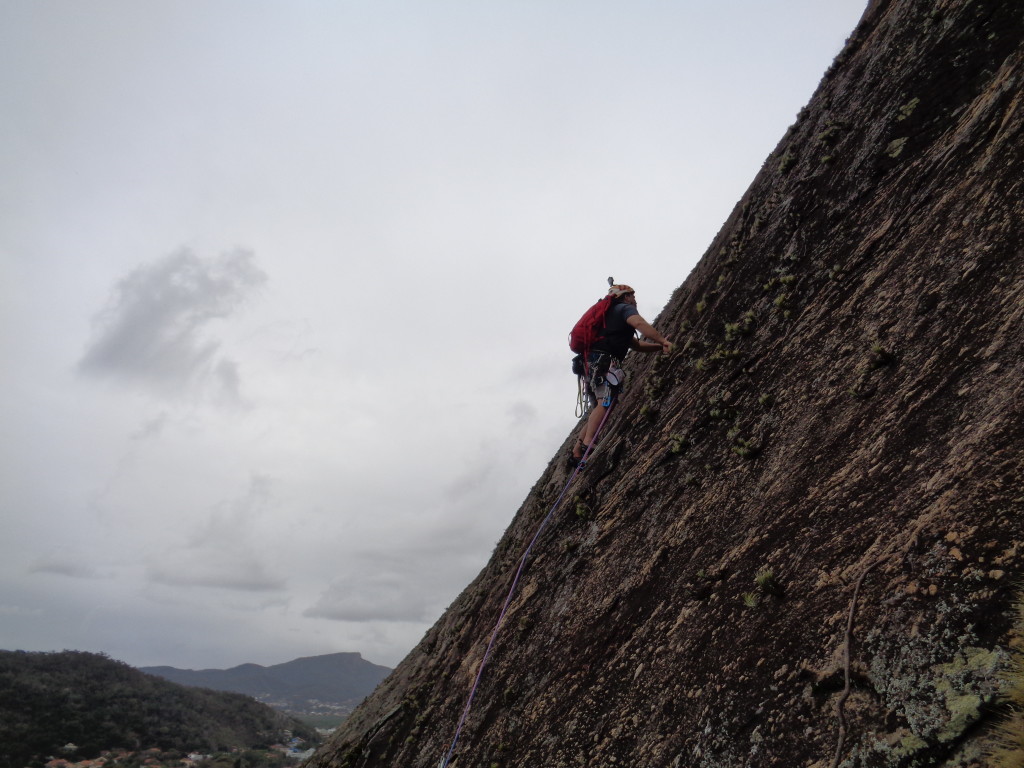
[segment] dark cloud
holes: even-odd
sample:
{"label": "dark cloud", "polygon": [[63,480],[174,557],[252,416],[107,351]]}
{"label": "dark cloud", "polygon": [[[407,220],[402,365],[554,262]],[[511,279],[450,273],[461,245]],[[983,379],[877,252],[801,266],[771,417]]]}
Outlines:
{"label": "dark cloud", "polygon": [[29,573],[43,573],[64,576],[73,578],[97,579],[103,577],[93,566],[78,561],[72,556],[66,557],[58,557],[44,558],[37,561],[29,568]]}
{"label": "dark cloud", "polygon": [[316,603],[304,612],[304,617],[325,618],[339,621],[358,622],[380,621],[387,622],[423,622],[429,617],[421,590],[413,588],[413,580],[392,574],[380,573],[357,578],[335,581],[324,592]]}
{"label": "dark cloud", "polygon": [[250,476],[247,489],[238,497],[220,502],[210,512],[187,537],[186,548],[199,550],[242,551],[250,544],[250,534],[255,523],[265,514],[269,512],[273,499],[273,479],[264,474],[255,473]]}
{"label": "dark cloud", "polygon": [[4,603],[0,603],[0,616],[35,617],[41,615],[43,611],[40,606],[35,606],[28,608],[23,606]]}
{"label": "dark cloud", "polygon": [[95,336],[79,363],[79,370],[87,374],[111,377],[139,385],[166,395],[178,395],[203,387],[212,387],[219,400],[239,401],[240,393],[237,365],[220,353],[221,342],[211,334],[211,325],[232,315],[254,291],[266,283],[267,275],[253,263],[253,255],[249,251],[235,250],[211,259],[204,259],[184,249],[153,263],[139,267],[118,282],[109,305],[97,318]]}
{"label": "dark cloud", "polygon": [[233,360],[221,359],[214,368],[214,374],[219,385],[218,390],[221,399],[225,400],[229,403],[237,403],[241,402],[240,376],[238,370],[238,366]]}
{"label": "dark cloud", "polygon": [[[311,607],[304,611],[303,616],[350,622],[403,622],[420,623],[432,621],[466,584],[467,576],[480,567],[480,541],[469,545],[451,529],[441,528],[419,533],[405,541],[400,541],[401,534],[397,534],[387,553],[379,549],[349,552],[345,558],[344,571],[333,580]],[[472,550],[470,555],[462,548]]]}
{"label": "dark cloud", "polygon": [[129,435],[130,439],[134,441],[139,441],[157,437],[162,433],[167,421],[167,414],[161,413],[160,415],[146,422],[137,430]]}
{"label": "dark cloud", "polygon": [[538,421],[539,415],[538,409],[532,404],[523,400],[519,400],[510,404],[506,409],[506,414],[512,423],[513,428],[521,428],[535,425]]}
{"label": "dark cloud", "polygon": [[158,557],[148,564],[146,574],[148,581],[169,586],[198,586],[250,592],[275,591],[285,589],[287,580],[274,574],[268,566],[266,554],[260,555],[262,548],[254,536],[254,529],[269,511],[268,505],[273,501],[272,479],[266,475],[254,474],[250,478],[247,490],[238,497],[220,502],[200,521],[184,532],[182,543],[167,545]]}
{"label": "dark cloud", "polygon": [[152,582],[169,586],[193,586],[252,592],[276,591],[285,589],[286,581],[269,574],[261,563],[253,559],[238,559],[225,554],[219,556],[214,552],[206,552],[203,557],[184,557],[172,563],[154,564],[147,571],[147,577]]}
{"label": "dark cloud", "polygon": [[472,459],[470,466],[453,481],[445,486],[444,493],[444,498],[451,503],[457,503],[474,500],[492,486],[498,465],[498,459],[482,450]]}

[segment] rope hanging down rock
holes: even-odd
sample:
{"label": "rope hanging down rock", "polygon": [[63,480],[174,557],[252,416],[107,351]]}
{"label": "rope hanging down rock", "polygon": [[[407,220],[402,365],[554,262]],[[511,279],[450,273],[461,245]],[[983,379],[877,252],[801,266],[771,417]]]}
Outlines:
{"label": "rope hanging down rock", "polygon": [[616,403],[614,399],[603,417],[589,445],[548,513],[541,523],[520,559],[509,590],[480,663],[472,686],[449,749],[439,763],[438,768],[447,768],[451,761],[480,682],[484,668],[488,660],[497,637],[532,549],[563,500],[573,481],[582,469],[595,444],[598,437]]}

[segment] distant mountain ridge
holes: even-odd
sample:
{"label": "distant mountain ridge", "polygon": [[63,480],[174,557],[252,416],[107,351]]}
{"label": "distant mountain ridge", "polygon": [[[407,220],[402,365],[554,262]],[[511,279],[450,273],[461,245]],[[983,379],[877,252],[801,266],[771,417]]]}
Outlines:
{"label": "distant mountain ridge", "polygon": [[70,742],[78,746],[74,753],[78,759],[96,757],[105,749],[149,749],[208,752],[260,748],[298,736],[313,744],[318,738],[314,730],[297,720],[239,693],[194,689],[148,674],[103,655],[76,651],[46,653],[4,650],[0,652],[0,768],[22,768],[28,765],[39,766],[50,755],[61,754],[62,747]]}
{"label": "distant mountain ridge", "polygon": [[374,664],[362,658],[359,652],[344,652],[303,658],[270,666],[248,663],[227,669],[186,670],[168,666],[142,667],[141,671],[184,685],[247,694],[278,709],[298,714],[346,714],[371,693],[392,669]]}

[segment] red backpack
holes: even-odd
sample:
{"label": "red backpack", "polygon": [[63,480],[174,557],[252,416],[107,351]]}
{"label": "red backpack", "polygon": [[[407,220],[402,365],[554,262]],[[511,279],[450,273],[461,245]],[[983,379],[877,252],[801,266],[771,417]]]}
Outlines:
{"label": "red backpack", "polygon": [[607,313],[612,304],[612,296],[606,296],[589,308],[575,325],[569,335],[569,345],[572,352],[588,355],[593,342],[601,336],[600,332],[605,326]]}

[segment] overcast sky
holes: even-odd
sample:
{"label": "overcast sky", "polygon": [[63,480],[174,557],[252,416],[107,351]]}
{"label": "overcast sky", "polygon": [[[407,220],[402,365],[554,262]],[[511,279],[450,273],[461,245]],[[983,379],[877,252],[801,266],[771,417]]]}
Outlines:
{"label": "overcast sky", "polygon": [[652,321],[692,268],[861,17],[865,0],[276,0],[0,0],[0,648],[96,651],[133,664],[198,668],[280,663],[301,656],[353,650],[393,667],[482,566],[529,489],[576,421],[566,333],[613,277],[636,288],[640,312]]}

